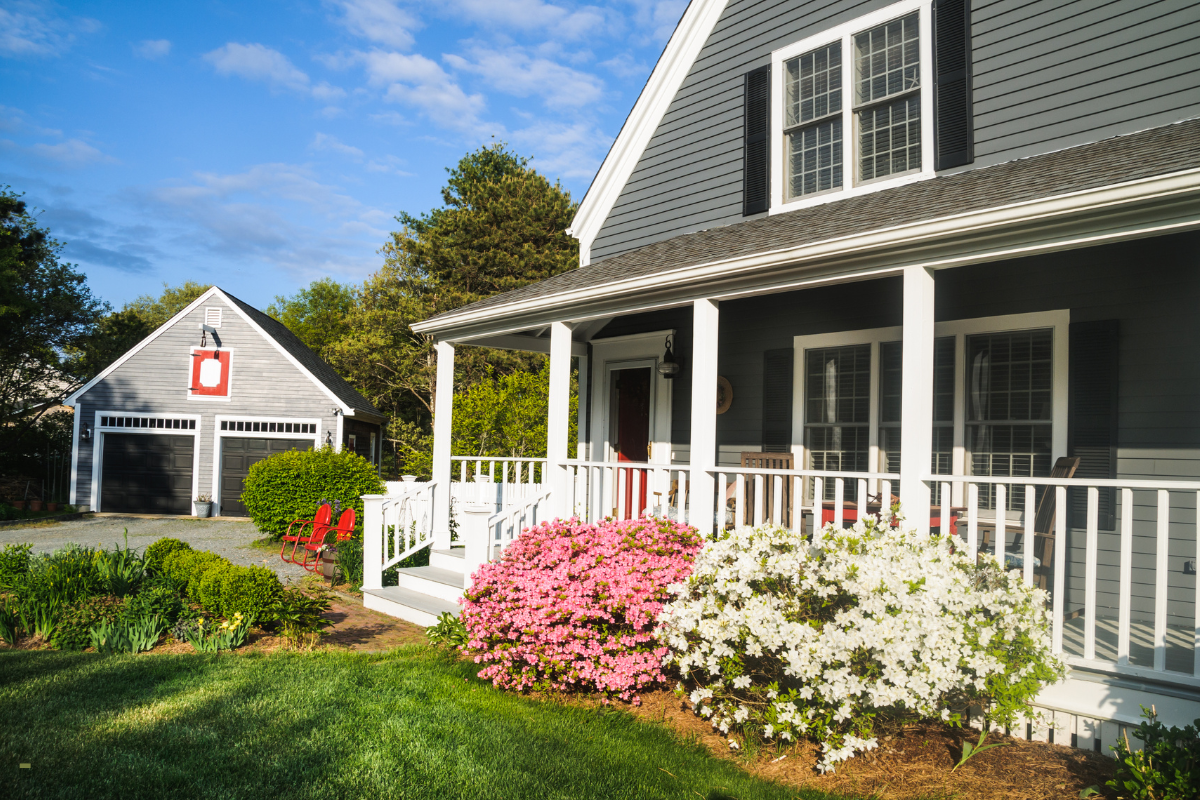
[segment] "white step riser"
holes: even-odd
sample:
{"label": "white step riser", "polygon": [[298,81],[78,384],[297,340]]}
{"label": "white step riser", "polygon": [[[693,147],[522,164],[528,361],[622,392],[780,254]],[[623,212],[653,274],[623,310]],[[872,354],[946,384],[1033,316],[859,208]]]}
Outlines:
{"label": "white step riser", "polygon": [[399,571],[397,583],[399,587],[422,593],[434,597],[450,602],[457,602],[462,595],[463,591],[462,585],[452,586],[436,581]]}
{"label": "white step riser", "polygon": [[430,556],[429,566],[456,572],[462,572],[464,568],[464,558],[441,553],[433,552]]}
{"label": "white step riser", "polygon": [[429,627],[437,624],[437,618],[432,614],[383,598],[366,593],[364,593],[363,598],[364,607],[387,614],[423,627]]}

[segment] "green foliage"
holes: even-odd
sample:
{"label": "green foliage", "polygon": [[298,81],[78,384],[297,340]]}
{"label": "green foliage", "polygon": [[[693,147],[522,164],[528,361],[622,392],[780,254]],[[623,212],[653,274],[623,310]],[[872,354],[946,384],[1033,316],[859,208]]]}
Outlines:
{"label": "green foliage", "polygon": [[126,603],[121,598],[108,596],[98,596],[69,606],[64,609],[51,642],[53,647],[62,650],[82,650],[91,644],[90,631],[103,622],[114,623],[121,617]]}
{"label": "green foliage", "polygon": [[270,611],[271,618],[279,623],[283,637],[293,646],[310,645],[314,643],[321,630],[328,623],[321,615],[330,609],[330,602],[327,598],[311,596],[297,589],[287,588],[280,593]]}
{"label": "green foliage", "polygon": [[338,560],[338,565],[348,584],[356,591],[361,587],[363,576],[363,556],[362,539],[359,535],[348,540],[339,542],[337,546]]}
{"label": "green foliage", "polygon": [[19,606],[15,599],[7,596],[0,596],[0,640],[10,646],[14,646],[18,641],[21,630],[21,624],[19,612]]}
{"label": "green foliage", "polygon": [[145,564],[142,556],[128,546],[128,531],[126,527],[125,532],[125,548],[119,546],[112,550],[98,550],[95,556],[95,565],[101,583],[108,594],[124,597],[132,593],[142,581],[145,571]]}
{"label": "green foliage", "polygon": [[1185,727],[1167,727],[1158,721],[1155,708],[1147,709],[1143,705],[1142,710],[1145,720],[1133,732],[1133,736],[1144,743],[1140,751],[1131,750],[1128,739],[1119,739],[1112,749],[1118,761],[1117,775],[1106,785],[1122,793],[1121,797],[1131,800],[1189,800],[1200,796],[1200,719]]}
{"label": "green foliage", "polygon": [[178,593],[165,586],[144,584],[139,592],[126,600],[122,615],[123,619],[137,619],[155,616],[161,617],[167,626],[174,624],[184,612],[184,604]]}
{"label": "green foliage", "polygon": [[960,759],[952,769],[954,771],[975,755],[986,750],[1008,744],[1004,742],[988,744],[984,744],[988,732],[985,727],[980,733],[979,741],[974,744],[968,741],[964,741],[962,748],[962,754]]}
{"label": "green foliage", "polygon": [[103,621],[89,631],[91,644],[97,652],[108,655],[119,653],[137,653],[151,649],[157,642],[166,626],[162,618],[156,615],[127,619],[120,619],[115,622]]}
{"label": "green foliage", "polygon": [[197,589],[189,595],[207,611],[214,614],[222,615],[222,595],[221,588],[228,570],[235,569],[232,565],[214,561],[195,574],[189,582],[189,588],[194,583]]}
{"label": "green foliage", "polygon": [[12,589],[20,597],[23,605],[29,603],[64,607],[83,599],[103,593],[103,584],[96,566],[95,551],[68,543],[64,548],[49,554],[41,554],[31,559],[28,573]]}
{"label": "green foliage", "polygon": [[180,550],[192,550],[191,545],[178,539],[164,537],[156,541],[147,547],[144,554],[145,568],[152,573],[160,573],[163,568],[163,563],[167,556]]}
{"label": "green foliage", "polygon": [[210,653],[234,649],[245,643],[254,620],[239,613],[231,619],[217,623],[205,617],[179,622],[170,631],[175,640],[189,642],[196,651]]}
{"label": "green foliage", "polygon": [[[192,567],[187,580],[186,595],[207,608],[209,607],[203,600],[201,593],[201,583],[210,571],[218,571],[229,568],[232,564],[228,560],[217,554],[206,551],[199,551],[191,561]],[[219,604],[219,594],[214,597],[215,602]]]}
{"label": "green foliage", "polygon": [[230,617],[240,613],[246,617],[257,619],[267,619],[271,610],[283,588],[278,578],[272,570],[259,566],[234,566],[222,573],[219,585],[219,604],[220,612],[223,616]]}
{"label": "green foliage", "polygon": [[0,552],[0,590],[12,590],[29,572],[30,568],[32,544],[24,543],[6,545]]}
{"label": "green foliage", "polygon": [[365,459],[349,451],[337,452],[327,446],[317,450],[283,452],[259,461],[250,468],[241,497],[251,518],[259,529],[276,540],[283,536],[291,522],[297,518],[312,519],[322,499],[340,501],[342,508],[354,508],[361,526],[363,510],[361,495],[382,493],[383,486],[373,466]]}
{"label": "green foliage", "polygon": [[456,650],[465,647],[469,637],[465,625],[458,616],[446,611],[439,615],[437,624],[426,629],[426,635],[430,642],[435,645],[448,647]]}
{"label": "green foliage", "polygon": [[202,284],[191,281],[186,281],[174,288],[163,282],[163,292],[157,297],[147,294],[138,297],[124,306],[123,311],[136,315],[152,332],[210,289],[212,285]]}
{"label": "green foliage", "polygon": [[345,335],[347,331],[346,319],[355,301],[354,289],[328,278],[320,278],[291,297],[277,296],[274,302],[266,309],[266,313],[282,323],[316,353],[323,354],[329,346]]}

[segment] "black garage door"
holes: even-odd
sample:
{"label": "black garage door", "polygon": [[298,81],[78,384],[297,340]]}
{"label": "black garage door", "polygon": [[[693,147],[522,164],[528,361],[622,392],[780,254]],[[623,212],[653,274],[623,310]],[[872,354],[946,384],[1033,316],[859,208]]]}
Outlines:
{"label": "black garage door", "polygon": [[157,434],[127,434],[105,433],[102,457],[100,510],[105,512],[150,513],[188,515],[192,513],[194,437]]}
{"label": "black garage door", "polygon": [[265,438],[249,438],[227,437],[222,439],[222,455],[220,513],[224,516],[247,516],[247,510],[241,499],[244,480],[253,464],[273,454],[291,450],[309,450],[314,445],[311,439],[296,440]]}

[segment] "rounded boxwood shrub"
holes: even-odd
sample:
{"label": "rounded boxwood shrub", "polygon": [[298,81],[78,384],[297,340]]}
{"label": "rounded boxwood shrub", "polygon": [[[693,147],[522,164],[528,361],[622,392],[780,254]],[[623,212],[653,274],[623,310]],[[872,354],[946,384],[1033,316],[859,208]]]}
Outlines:
{"label": "rounded boxwood shrub", "polygon": [[201,582],[210,569],[225,568],[232,566],[230,562],[217,554],[206,551],[196,551],[188,558],[180,559],[186,566],[186,595],[205,606],[200,595],[200,588]]}
{"label": "rounded boxwood shrub", "polygon": [[192,550],[191,545],[175,538],[163,537],[147,547],[144,556],[145,565],[147,570],[156,573],[162,572],[165,559],[170,555],[181,550]]}
{"label": "rounded boxwood shrub", "polygon": [[283,452],[264,459],[251,466],[245,482],[242,498],[250,517],[259,529],[276,540],[282,537],[292,521],[299,518],[312,519],[321,501],[339,501],[342,509],[355,508],[360,527],[363,513],[362,495],[383,493],[383,485],[374,467],[365,459],[349,451],[336,452],[330,446],[315,450]]}
{"label": "rounded boxwood shrub", "polygon": [[227,618],[239,613],[249,618],[261,621],[269,617],[269,611],[282,592],[282,585],[274,572],[267,568],[258,566],[235,566],[222,573],[219,586],[220,602],[220,613]]}
{"label": "rounded boxwood shrub", "polygon": [[228,570],[236,568],[215,560],[193,575],[192,581],[197,585],[197,590],[192,595],[193,599],[197,602],[206,610],[214,614],[223,615],[221,603],[221,586]]}

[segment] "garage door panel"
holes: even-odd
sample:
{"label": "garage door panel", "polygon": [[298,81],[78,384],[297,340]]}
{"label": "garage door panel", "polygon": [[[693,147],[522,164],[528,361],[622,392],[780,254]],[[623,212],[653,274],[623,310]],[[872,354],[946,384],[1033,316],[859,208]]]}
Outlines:
{"label": "garage door panel", "polygon": [[246,516],[248,512],[241,499],[245,479],[252,465],[271,455],[289,450],[311,450],[314,442],[310,439],[290,439],[222,437],[220,492],[220,512],[222,516]]}
{"label": "garage door panel", "polygon": [[100,509],[105,512],[191,514],[192,508],[194,438],[190,436],[176,436],[157,434],[127,434],[107,433],[105,437],[102,451]]}

